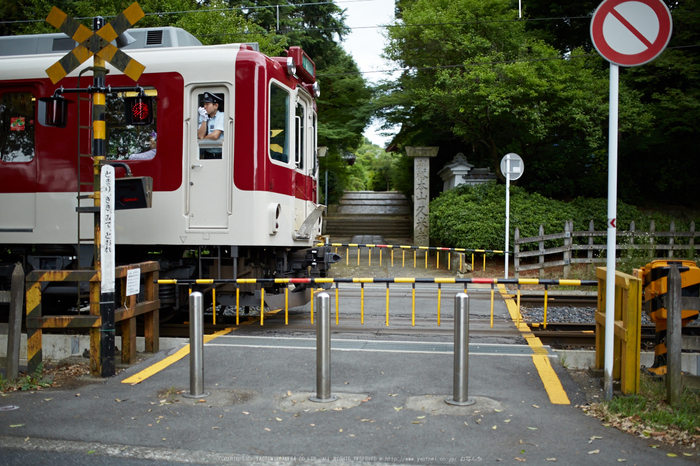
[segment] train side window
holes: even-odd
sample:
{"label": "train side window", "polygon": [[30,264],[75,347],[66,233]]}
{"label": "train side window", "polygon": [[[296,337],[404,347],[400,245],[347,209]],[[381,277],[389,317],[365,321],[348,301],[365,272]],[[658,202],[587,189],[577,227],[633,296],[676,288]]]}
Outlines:
{"label": "train side window", "polygon": [[271,158],[285,163],[289,163],[290,145],[289,109],[290,97],[288,92],[272,82],[270,90],[270,128],[269,149]]}
{"label": "train side window", "polygon": [[36,100],[30,92],[6,92],[0,98],[0,157],[3,162],[29,162],[33,160],[35,153],[35,112]]}
{"label": "train side window", "polygon": [[144,93],[155,98],[153,109],[154,116],[152,124],[146,125],[126,125],[124,98],[137,96],[136,92],[120,92],[109,94],[106,99],[107,153],[105,157],[109,160],[149,160],[155,158],[157,151],[157,138],[156,127],[158,114],[157,109],[157,90],[152,88],[146,88]]}

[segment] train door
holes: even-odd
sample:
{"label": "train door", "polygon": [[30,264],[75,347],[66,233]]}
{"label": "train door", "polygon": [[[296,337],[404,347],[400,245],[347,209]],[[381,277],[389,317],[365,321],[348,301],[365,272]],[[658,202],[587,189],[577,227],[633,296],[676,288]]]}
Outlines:
{"label": "train door", "polygon": [[0,231],[17,232],[32,232],[36,226],[36,205],[37,163],[35,159],[35,139],[36,97],[30,90],[7,89],[0,87],[0,174],[2,198],[0,213]]}
{"label": "train door", "polygon": [[188,229],[228,229],[228,219],[232,212],[232,189],[233,171],[232,158],[233,118],[231,113],[234,107],[225,88],[213,87],[194,88],[189,98],[191,114],[185,120],[191,122],[188,126],[188,163],[186,168],[187,178],[187,199],[186,214],[188,218]]}

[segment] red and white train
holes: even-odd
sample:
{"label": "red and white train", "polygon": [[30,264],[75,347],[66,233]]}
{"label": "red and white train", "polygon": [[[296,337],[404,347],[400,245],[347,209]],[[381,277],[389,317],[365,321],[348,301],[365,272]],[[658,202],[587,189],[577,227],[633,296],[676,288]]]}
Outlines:
{"label": "red and white train", "polygon": [[[117,265],[158,259],[162,278],[292,278],[325,276],[331,263],[340,258],[325,247],[315,247],[321,228],[323,209],[318,200],[317,118],[315,65],[299,47],[291,47],[285,57],[267,57],[250,44],[202,45],[195,37],[178,28],[128,29],[135,42],[121,49],[146,67],[137,84],[154,99],[154,119],[151,125],[136,126],[125,124],[124,101],[130,92],[108,92],[106,99],[106,134],[107,158],[127,164],[134,176],[152,177],[152,208],[119,210],[115,218]],[[0,288],[7,289],[14,262],[21,261],[26,270],[90,268],[93,246],[83,238],[93,238],[93,216],[75,213],[78,206],[92,205],[86,197],[93,189],[91,98],[87,93],[63,93],[70,102],[66,127],[45,126],[40,98],[52,97],[58,88],[79,89],[92,85],[91,59],[54,85],[45,72],[77,44],[62,33],[37,35],[0,37]],[[197,138],[198,110],[207,91],[219,97],[224,115],[224,137],[215,141]],[[186,296],[165,284],[159,288],[163,307],[179,308]],[[134,87],[134,82],[107,63],[106,87],[116,88]],[[76,294],[76,289],[53,285],[44,295],[64,300]],[[131,154],[147,151],[150,141],[157,144],[153,158],[129,159]],[[293,305],[308,301],[308,294],[300,287],[290,294]],[[243,303],[258,303],[256,286],[248,286]],[[217,288],[217,302],[230,303],[233,298],[224,295],[233,288]],[[265,289],[269,301],[281,289]],[[117,177],[124,176],[124,170],[117,168]]]}

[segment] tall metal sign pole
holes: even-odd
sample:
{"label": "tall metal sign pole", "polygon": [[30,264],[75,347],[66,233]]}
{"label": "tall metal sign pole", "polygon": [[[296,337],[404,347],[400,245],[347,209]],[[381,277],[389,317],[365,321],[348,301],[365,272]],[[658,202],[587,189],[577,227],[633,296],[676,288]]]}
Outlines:
{"label": "tall metal sign pole", "polygon": [[[94,187],[94,205],[97,209],[94,219],[94,263],[95,271],[100,273],[101,286],[100,299],[100,310],[101,322],[99,342],[99,361],[91,361],[91,371],[103,377],[115,375],[114,269],[114,236],[111,230],[111,242],[108,249],[102,246],[103,236],[100,226],[106,222],[113,228],[113,212],[100,212],[102,189],[101,178],[107,177],[114,187],[114,169],[110,167],[102,174],[106,153],[106,132],[105,109],[106,100],[105,65],[106,60],[136,82],[146,68],[110,43],[145,15],[137,3],[134,3],[106,25],[102,16],[93,19],[93,32],[54,6],[46,21],[79,43],[76,47],[46,71],[51,81],[55,84],[88,59],[94,55],[93,72],[92,131],[93,135],[92,144]],[[108,273],[102,273],[102,260],[105,250],[111,255],[111,262],[104,265],[112,269]]]}
{"label": "tall metal sign pole", "polygon": [[510,222],[510,181],[518,180],[522,175],[524,171],[524,163],[521,157],[514,153],[508,153],[501,160],[500,165],[501,173],[505,175],[506,179],[506,216],[505,239],[505,278],[508,278],[509,272],[509,244]]}
{"label": "tall metal sign pole", "polygon": [[612,399],[613,391],[614,333],[615,298],[616,236],[618,120],[619,84],[619,66],[638,66],[649,62],[655,58],[667,47],[672,31],[672,21],[670,12],[665,4],[660,0],[605,0],[596,9],[591,22],[591,38],[596,49],[610,64],[609,119],[609,160],[608,183],[607,236],[605,349],[604,366],[604,395],[607,400]]}

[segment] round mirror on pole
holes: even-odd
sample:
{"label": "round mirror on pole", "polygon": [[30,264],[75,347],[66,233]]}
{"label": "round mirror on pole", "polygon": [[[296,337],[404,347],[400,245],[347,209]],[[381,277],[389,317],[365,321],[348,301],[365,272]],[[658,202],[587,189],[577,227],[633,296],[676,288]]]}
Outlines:
{"label": "round mirror on pole", "polygon": [[510,210],[510,181],[519,179],[522,175],[524,171],[524,163],[521,157],[514,153],[507,153],[502,159],[500,163],[500,169],[502,173],[506,178],[506,216],[505,239],[505,278],[508,278],[509,273],[508,269],[509,265],[509,252],[508,254],[509,244],[510,218],[509,212]]}

